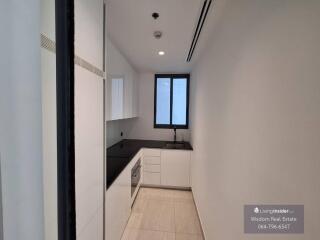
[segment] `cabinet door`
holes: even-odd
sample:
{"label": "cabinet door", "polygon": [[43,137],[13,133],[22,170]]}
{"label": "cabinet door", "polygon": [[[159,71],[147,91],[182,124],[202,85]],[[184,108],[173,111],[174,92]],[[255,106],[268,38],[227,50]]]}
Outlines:
{"label": "cabinet door", "polygon": [[92,240],[102,240],[103,231],[94,230],[94,225],[102,224],[103,220],[97,209],[102,211],[104,202],[103,195],[104,176],[103,175],[103,156],[104,142],[103,101],[103,79],[100,77],[76,65],[75,68],[75,84],[74,88],[75,92],[75,116],[74,120],[75,126],[75,172],[76,208],[77,240],[83,240],[90,236]]}
{"label": "cabinet door", "polygon": [[170,150],[163,150],[161,154],[161,185],[167,186],[178,187],[190,187],[190,151]]}
{"label": "cabinet door", "polygon": [[103,1],[99,0],[75,0],[74,3],[75,25],[75,43],[74,41],[75,54],[79,56],[85,60],[99,69],[103,70]]}
{"label": "cabinet door", "polygon": [[147,185],[161,185],[161,177],[160,173],[155,172],[151,172],[145,171],[143,173],[143,183]]}
{"label": "cabinet door", "polygon": [[106,115],[107,121],[111,120],[115,120],[129,118],[138,117],[138,92],[137,79],[125,78],[121,76],[111,76],[107,78],[106,91],[107,95],[106,108]]}
{"label": "cabinet door", "polygon": [[123,118],[131,118],[132,116],[133,97],[133,80],[131,75],[125,77],[124,86],[123,92],[124,92],[123,114]]}
{"label": "cabinet door", "polygon": [[121,239],[121,236],[124,230],[131,211],[131,167],[129,170],[128,166],[119,176],[115,181],[109,188],[106,193],[106,239],[115,240]]}
{"label": "cabinet door", "polygon": [[133,80],[133,91],[132,96],[133,94],[132,99],[132,117],[138,117],[139,105],[139,99],[138,78],[136,75],[135,78]]}
{"label": "cabinet door", "polygon": [[124,108],[123,110],[124,102],[124,81],[123,77],[115,77],[113,76],[108,78],[107,87],[107,100],[108,98],[107,107],[107,115],[109,115],[110,116],[106,118],[109,120],[113,120],[122,119],[124,114]]}

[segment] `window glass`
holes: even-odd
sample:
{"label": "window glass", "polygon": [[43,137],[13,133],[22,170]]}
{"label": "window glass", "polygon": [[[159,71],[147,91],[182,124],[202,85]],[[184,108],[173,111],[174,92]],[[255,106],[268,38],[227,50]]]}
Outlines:
{"label": "window glass", "polygon": [[173,79],[173,97],[172,102],[173,100],[172,107],[172,124],[175,125],[186,125],[186,120],[187,116],[186,112],[187,106],[187,79],[185,78],[176,78],[178,79]]}
{"label": "window glass", "polygon": [[156,101],[157,105],[156,120],[156,124],[170,124],[170,88],[171,90],[170,82],[170,78],[158,78],[157,81],[157,90],[156,97],[157,95]]}

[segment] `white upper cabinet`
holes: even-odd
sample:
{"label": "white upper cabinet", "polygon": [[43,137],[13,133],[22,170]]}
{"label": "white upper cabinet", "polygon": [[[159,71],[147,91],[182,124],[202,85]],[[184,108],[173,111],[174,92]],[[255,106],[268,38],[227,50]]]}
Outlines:
{"label": "white upper cabinet", "polygon": [[132,108],[133,92],[133,88],[134,76],[130,77],[128,77],[128,78],[124,83],[124,111],[123,118],[131,118],[132,116]]}
{"label": "white upper cabinet", "polygon": [[121,76],[108,76],[107,79],[107,105],[108,103],[107,110],[108,108],[107,116],[109,116],[108,120],[112,120],[123,119],[124,115],[124,78]]}
{"label": "white upper cabinet", "polygon": [[116,47],[107,37],[107,58],[106,65],[107,75],[106,94],[107,92],[106,103],[106,120],[114,120],[137,117],[138,115],[138,75],[134,69]]}
{"label": "white upper cabinet", "polygon": [[134,77],[133,85],[133,89],[132,104],[132,117],[138,117],[139,111],[139,86],[138,77],[137,75],[135,79]]}

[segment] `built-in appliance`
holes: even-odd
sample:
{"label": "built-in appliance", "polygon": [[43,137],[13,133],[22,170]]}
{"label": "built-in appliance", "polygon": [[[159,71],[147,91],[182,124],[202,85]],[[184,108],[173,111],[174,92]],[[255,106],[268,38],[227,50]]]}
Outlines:
{"label": "built-in appliance", "polygon": [[141,175],[141,159],[139,159],[135,164],[131,170],[131,197],[133,196],[139,184]]}

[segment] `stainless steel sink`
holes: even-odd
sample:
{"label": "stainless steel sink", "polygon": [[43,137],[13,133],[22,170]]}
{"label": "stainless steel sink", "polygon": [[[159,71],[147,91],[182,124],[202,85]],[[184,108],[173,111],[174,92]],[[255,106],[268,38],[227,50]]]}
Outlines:
{"label": "stainless steel sink", "polygon": [[185,144],[183,143],[166,143],[165,148],[170,149],[181,149],[185,148]]}

